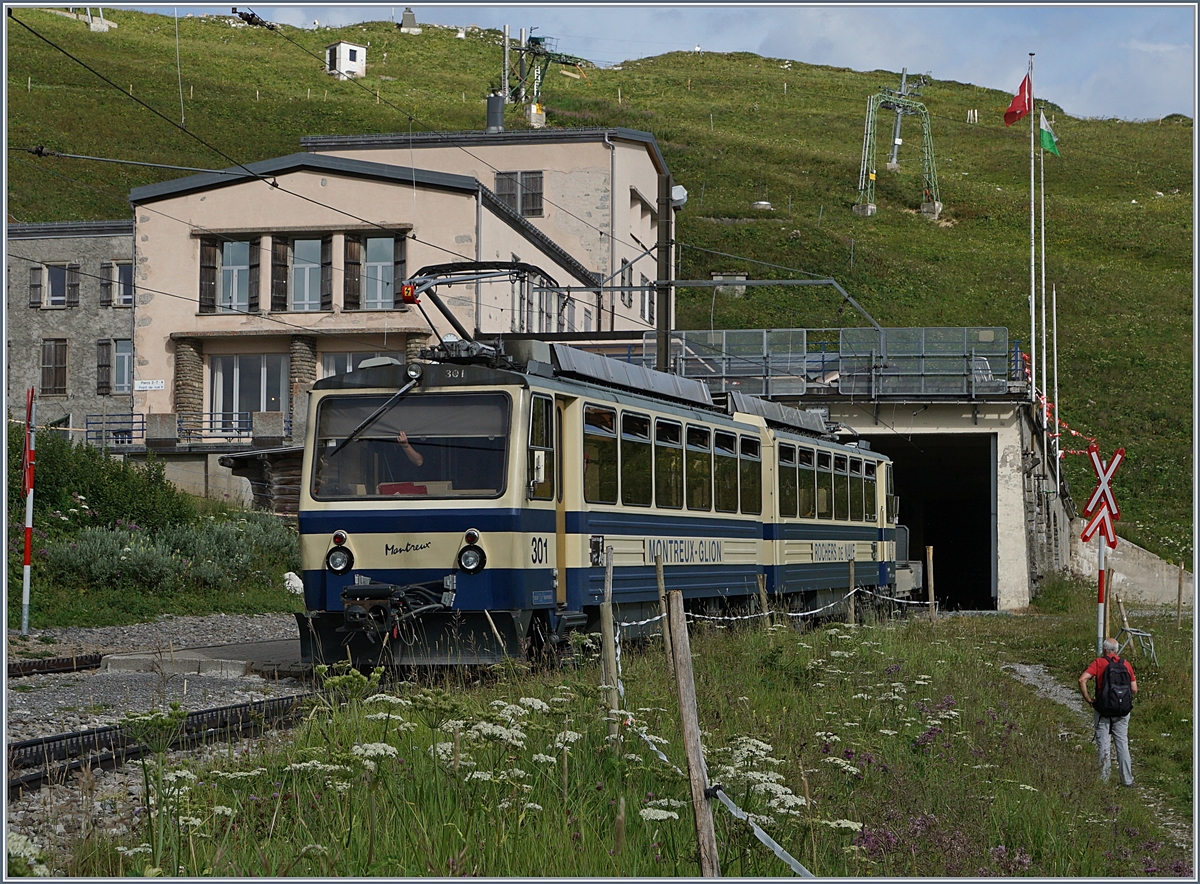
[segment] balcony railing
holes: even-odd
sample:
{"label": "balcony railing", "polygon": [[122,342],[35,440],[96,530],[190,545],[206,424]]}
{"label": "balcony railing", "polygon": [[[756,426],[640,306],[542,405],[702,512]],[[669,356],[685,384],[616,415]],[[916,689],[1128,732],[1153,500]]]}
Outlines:
{"label": "balcony railing", "polygon": [[115,415],[101,414],[93,414],[85,415],[85,440],[89,444],[101,447],[130,445],[144,442],[146,427],[145,415],[132,413]]}

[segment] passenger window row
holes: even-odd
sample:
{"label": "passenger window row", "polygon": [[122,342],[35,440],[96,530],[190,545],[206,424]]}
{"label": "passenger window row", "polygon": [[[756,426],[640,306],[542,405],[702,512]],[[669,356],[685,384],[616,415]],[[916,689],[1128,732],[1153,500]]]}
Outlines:
{"label": "passenger window row", "polygon": [[584,411],[584,498],[588,503],[617,504],[708,512],[760,514],[762,510],[761,442],[758,438],[689,423],[630,412],[617,413],[615,409],[586,405]]}
{"label": "passenger window row", "polygon": [[876,462],[832,452],[811,449],[786,443],[779,443],[778,497],[780,516],[784,518],[812,518],[841,521],[874,522],[877,510],[876,485]]}

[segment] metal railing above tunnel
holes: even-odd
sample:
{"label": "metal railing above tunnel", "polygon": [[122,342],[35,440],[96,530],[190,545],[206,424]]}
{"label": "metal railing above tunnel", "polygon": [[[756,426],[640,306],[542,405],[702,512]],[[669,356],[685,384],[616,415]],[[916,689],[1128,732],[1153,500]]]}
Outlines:
{"label": "metal railing above tunnel", "polygon": [[[1011,349],[1007,329],[1000,327],[933,327],[925,328],[871,328],[672,331],[669,364],[674,373],[704,381],[714,392],[735,391],[766,397],[835,394],[867,398],[912,397],[989,397],[1010,393],[1010,383],[1025,384],[1020,357]],[[656,364],[657,344],[654,332],[643,335],[641,363],[652,368]]]}

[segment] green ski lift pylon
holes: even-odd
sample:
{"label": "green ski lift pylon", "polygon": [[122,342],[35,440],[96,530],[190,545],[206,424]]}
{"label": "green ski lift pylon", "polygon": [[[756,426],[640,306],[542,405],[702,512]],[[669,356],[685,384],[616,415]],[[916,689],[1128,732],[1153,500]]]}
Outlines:
{"label": "green ski lift pylon", "polygon": [[[867,218],[876,213],[874,197],[876,174],[875,148],[877,115],[880,109],[893,110],[897,115],[892,142],[892,152],[887,167],[891,172],[898,169],[898,157],[900,118],[905,115],[918,116],[922,126],[922,191],[921,212],[926,217],[936,221],[943,207],[939,193],[929,114],[924,105],[907,96],[920,92],[907,89],[906,69],[902,74],[901,89],[897,91],[886,87],[868,99],[864,133],[863,148],[858,187],[859,195],[852,211]],[[922,77],[917,88],[925,82]]]}

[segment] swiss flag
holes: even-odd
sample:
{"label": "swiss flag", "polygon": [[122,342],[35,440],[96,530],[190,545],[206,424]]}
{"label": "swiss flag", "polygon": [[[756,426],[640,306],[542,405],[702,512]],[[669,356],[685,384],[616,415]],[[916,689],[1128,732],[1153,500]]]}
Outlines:
{"label": "swiss flag", "polygon": [[1032,105],[1030,76],[1026,75],[1021,84],[1018,91],[1004,115],[1005,126],[1009,126],[1029,113]]}

